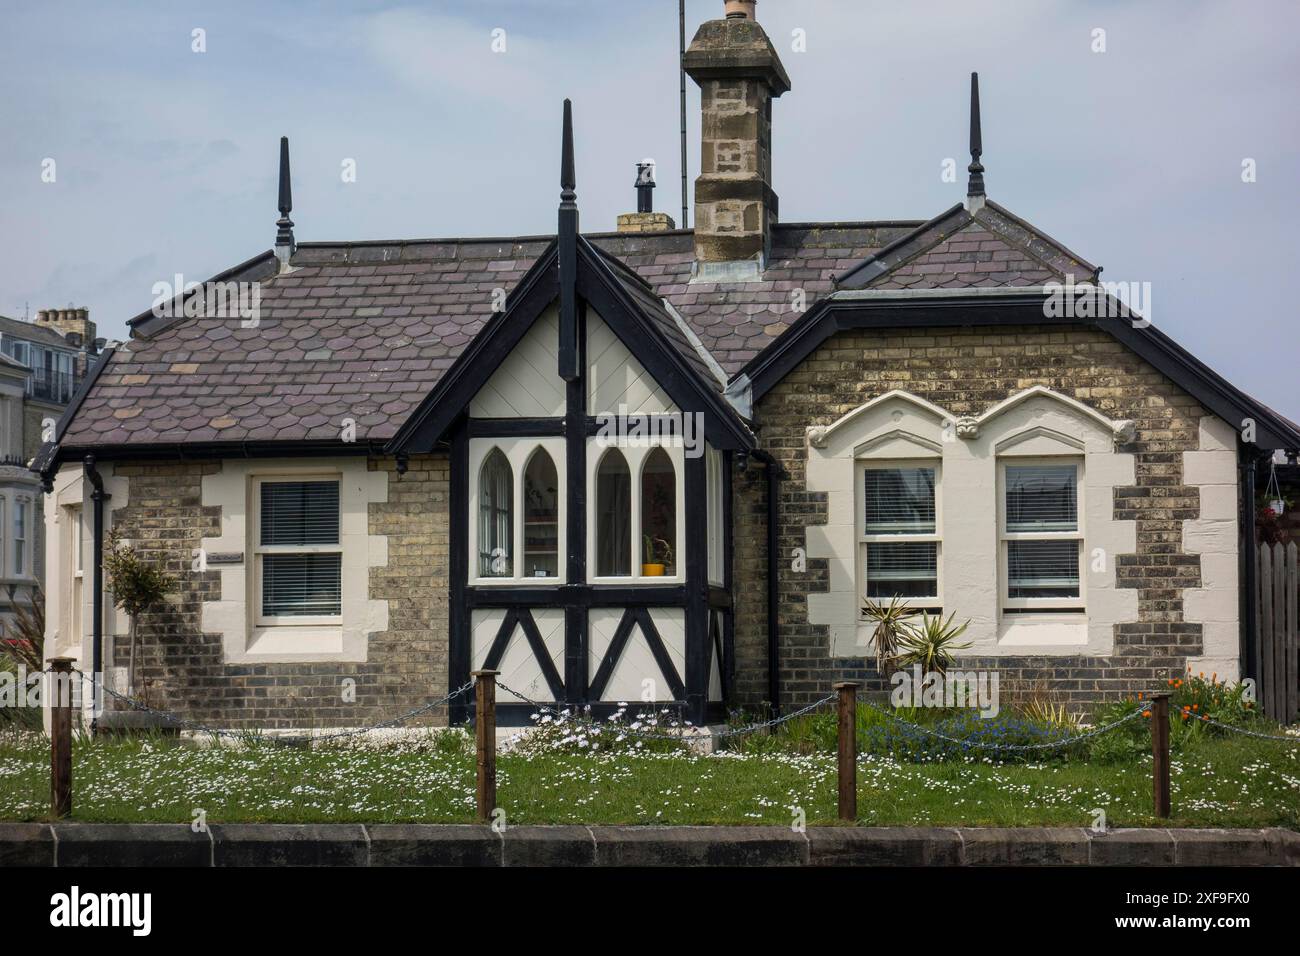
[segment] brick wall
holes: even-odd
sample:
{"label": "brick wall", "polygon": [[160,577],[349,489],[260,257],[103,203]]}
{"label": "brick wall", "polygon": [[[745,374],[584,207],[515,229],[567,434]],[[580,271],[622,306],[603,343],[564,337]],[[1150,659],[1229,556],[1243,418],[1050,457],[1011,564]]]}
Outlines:
{"label": "brick wall", "polygon": [[[1186,668],[1185,658],[1201,654],[1201,625],[1183,621],[1183,589],[1200,585],[1199,556],[1182,553],[1182,521],[1199,517],[1199,491],[1182,484],[1182,452],[1198,448],[1198,421],[1205,412],[1197,402],[1105,333],[1090,328],[990,328],[841,332],[825,343],[756,405],[761,445],[788,469],[780,501],[780,616],[782,687],[785,704],[807,703],[827,693],[834,679],[862,680],[869,692],[882,692],[888,686],[864,659],[831,658],[826,627],[808,623],[806,594],[828,590],[828,561],[809,559],[806,573],[795,573],[787,557],[794,547],[805,547],[805,528],[826,522],[826,496],[805,490],[805,427],[829,424],[871,398],[894,388],[906,390],[959,415],[974,415],[1032,385],[1042,385],[1083,402],[1111,418],[1134,420],[1136,486],[1116,490],[1115,518],[1136,520],[1137,553],[1115,557],[1118,586],[1139,589],[1138,618],[1116,627],[1114,654],[1108,657],[1060,656],[961,658],[963,666],[999,670],[1004,700],[1044,681],[1078,710],[1091,702],[1150,690]],[[762,469],[759,476],[741,475],[735,484],[738,702],[752,707],[767,698],[765,564],[755,556],[764,549]]]}
{"label": "brick wall", "polygon": [[[388,565],[370,571],[370,598],[389,600],[388,631],[371,635],[366,663],[227,664],[223,661],[221,635],[201,632],[202,603],[220,598],[220,573],[191,571],[192,551],[220,532],[220,508],[202,506],[201,478],[222,468],[220,462],[118,464],[115,473],[129,479],[129,505],[112,511],[112,521],[148,560],[159,563],[179,579],[180,589],[164,610],[140,617],[135,684],[151,705],[223,727],[265,729],[355,726],[385,719],[446,693],[448,667],[448,463],[446,455],[412,457],[406,475],[397,477],[392,459],[370,461],[370,470],[389,470],[388,501],[369,505],[369,534],[388,536]],[[129,651],[124,637],[114,649],[114,666],[127,667]],[[344,702],[344,679],[355,680],[355,703]],[[433,722],[445,724],[445,712],[439,712]]]}

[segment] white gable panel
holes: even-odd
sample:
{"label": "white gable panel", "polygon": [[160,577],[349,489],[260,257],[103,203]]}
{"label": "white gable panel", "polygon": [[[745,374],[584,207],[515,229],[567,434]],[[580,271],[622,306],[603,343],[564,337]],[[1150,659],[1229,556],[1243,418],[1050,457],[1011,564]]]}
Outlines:
{"label": "white gable panel", "polygon": [[512,352],[508,355],[470,403],[470,416],[480,418],[560,417],[565,414],[565,384],[558,374],[558,308],[552,307],[540,315]]}
{"label": "white gable panel", "polygon": [[587,322],[588,399],[590,414],[619,413],[622,406],[629,413],[644,413],[655,414],[675,411],[676,407],[667,394],[612,330],[593,312],[589,312]]}

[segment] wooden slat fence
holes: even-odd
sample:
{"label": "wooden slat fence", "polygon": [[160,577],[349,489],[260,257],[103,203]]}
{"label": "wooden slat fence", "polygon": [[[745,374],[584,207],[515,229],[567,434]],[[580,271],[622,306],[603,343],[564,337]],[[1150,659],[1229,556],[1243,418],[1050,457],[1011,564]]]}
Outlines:
{"label": "wooden slat fence", "polygon": [[1297,607],[1300,596],[1300,579],[1297,542],[1286,544],[1260,545],[1258,572],[1258,624],[1260,680],[1257,691],[1265,715],[1284,723],[1295,722],[1300,708],[1300,624]]}

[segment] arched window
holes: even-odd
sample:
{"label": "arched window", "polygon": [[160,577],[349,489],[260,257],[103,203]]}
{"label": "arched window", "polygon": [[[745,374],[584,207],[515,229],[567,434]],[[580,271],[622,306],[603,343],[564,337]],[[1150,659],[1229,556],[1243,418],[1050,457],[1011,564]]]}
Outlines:
{"label": "arched window", "polygon": [[513,518],[512,510],[513,496],[512,472],[508,461],[500,449],[493,449],[482,465],[479,480],[479,526],[478,531],[479,577],[510,577],[513,572],[513,550],[512,546]]}
{"label": "arched window", "polygon": [[558,510],[558,483],[556,466],[546,449],[538,448],[530,458],[524,472],[524,519],[523,574],[528,577],[554,578],[558,576],[558,543],[559,539]]}
{"label": "arched window", "polygon": [[641,489],[642,574],[646,576],[674,576],[676,572],[676,484],[674,467],[667,453],[661,448],[655,448],[645,459],[642,470]]}
{"label": "arched window", "polygon": [[599,463],[596,474],[596,576],[629,576],[631,572],[631,484],[630,470],[622,453],[616,449],[609,449]]}

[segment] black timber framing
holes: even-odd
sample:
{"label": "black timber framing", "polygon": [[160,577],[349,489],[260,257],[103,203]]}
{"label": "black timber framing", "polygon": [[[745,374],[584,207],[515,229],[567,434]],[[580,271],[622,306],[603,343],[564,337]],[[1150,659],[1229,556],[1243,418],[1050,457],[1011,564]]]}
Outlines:
{"label": "black timber framing", "polygon": [[587,566],[586,421],[587,387],[586,338],[587,310],[584,300],[575,306],[573,349],[577,356],[572,374],[566,380],[566,413],[564,421],[566,480],[566,591],[578,599],[565,603],[565,684],[568,703],[584,704],[589,696],[589,603],[592,591],[587,583]]}
{"label": "black timber framing", "polygon": [[565,418],[471,418],[468,422],[469,434],[470,438],[489,437],[550,437],[565,435]]}

